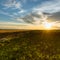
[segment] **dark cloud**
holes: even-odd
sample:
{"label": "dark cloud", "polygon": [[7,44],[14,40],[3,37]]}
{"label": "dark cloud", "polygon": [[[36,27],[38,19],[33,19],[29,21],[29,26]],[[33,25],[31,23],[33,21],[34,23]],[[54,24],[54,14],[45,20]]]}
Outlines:
{"label": "dark cloud", "polygon": [[32,23],[39,20],[37,20],[33,19],[35,18],[40,19],[41,17],[39,14],[35,13],[31,13],[19,19],[22,19],[25,23],[29,23],[34,24]]}
{"label": "dark cloud", "polygon": [[54,21],[60,21],[60,12],[55,12],[57,13],[53,13],[48,19],[52,19]]}

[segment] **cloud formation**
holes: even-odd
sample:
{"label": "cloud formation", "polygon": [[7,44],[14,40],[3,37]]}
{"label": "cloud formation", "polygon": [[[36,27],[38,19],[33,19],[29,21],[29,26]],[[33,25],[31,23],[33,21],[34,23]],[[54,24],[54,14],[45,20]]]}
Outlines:
{"label": "cloud formation", "polygon": [[6,7],[4,8],[12,8],[17,9],[21,9],[22,6],[20,2],[18,2],[15,0],[5,0],[7,1],[3,4],[2,5]]}
{"label": "cloud formation", "polygon": [[[19,23],[23,25],[23,24],[30,25],[28,24],[32,25],[36,25],[35,26],[39,25],[39,26],[43,25],[43,23],[47,21],[52,21],[50,22],[54,23],[55,28],[56,26],[60,28],[60,0],[5,0],[7,1],[4,0],[4,4],[3,2],[2,5],[4,9],[0,9],[0,14],[5,15],[8,17],[9,15],[10,19],[11,17],[14,22],[20,22],[16,24],[20,24]],[[7,18],[6,17],[6,19],[7,19]],[[58,22],[57,23],[57,21],[58,21]],[[9,24],[10,24],[10,23],[9,22]],[[14,24],[14,23],[13,22],[13,24]]]}
{"label": "cloud formation", "polygon": [[44,2],[36,7],[32,9],[34,10],[32,11],[38,11],[43,12],[54,13],[60,11],[60,0],[50,0],[52,1],[48,1]]}

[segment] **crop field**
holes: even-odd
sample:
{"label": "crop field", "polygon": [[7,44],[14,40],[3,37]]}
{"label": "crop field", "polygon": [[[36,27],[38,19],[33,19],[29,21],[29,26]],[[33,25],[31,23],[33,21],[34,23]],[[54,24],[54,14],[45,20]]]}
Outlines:
{"label": "crop field", "polygon": [[0,60],[60,60],[60,30],[28,30],[26,31],[22,31],[12,32],[0,33]]}

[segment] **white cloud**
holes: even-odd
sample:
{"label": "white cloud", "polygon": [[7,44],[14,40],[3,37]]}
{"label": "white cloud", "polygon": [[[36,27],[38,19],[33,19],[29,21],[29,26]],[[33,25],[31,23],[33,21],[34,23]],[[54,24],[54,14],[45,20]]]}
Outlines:
{"label": "white cloud", "polygon": [[[44,29],[43,26],[43,24],[39,25],[28,24],[24,24],[13,22],[0,22],[0,29],[30,29],[28,30],[32,29],[30,30],[39,29]],[[54,25],[52,29],[60,29],[60,25],[59,21],[57,22],[51,22],[55,24]]]}
{"label": "white cloud", "polygon": [[0,9],[0,14],[2,14],[13,18],[15,16],[13,15],[12,15],[7,12],[1,11]]}
{"label": "white cloud", "polygon": [[33,16],[34,21],[33,24],[38,25],[40,25],[40,18],[34,17]]}
{"label": "white cloud", "polygon": [[55,21],[54,24],[54,26],[60,28],[60,21]]}
{"label": "white cloud", "polygon": [[3,4],[1,4],[7,8],[12,8],[17,9],[21,9],[22,5],[21,3],[15,0],[5,0],[7,1]]}
{"label": "white cloud", "polygon": [[26,23],[22,24],[23,23],[11,22],[0,22],[0,29],[30,29],[34,28],[34,26],[30,24]]}
{"label": "white cloud", "polygon": [[20,2],[16,3],[15,4],[15,8],[20,9],[22,7]]}
{"label": "white cloud", "polygon": [[13,13],[14,17],[15,16],[19,15],[17,13]]}
{"label": "white cloud", "polygon": [[22,9],[23,10],[21,10],[17,13],[22,13],[26,12],[26,11]]}
{"label": "white cloud", "polygon": [[12,22],[0,22],[0,25],[6,25],[4,26],[9,25],[20,25],[20,23]]}
{"label": "white cloud", "polygon": [[[51,13],[52,16],[52,13],[55,13],[60,11],[60,0],[51,0],[53,1],[48,2],[50,1],[44,2],[38,6],[34,8],[33,8],[32,12],[39,14],[41,16],[39,21],[39,18],[36,18],[38,19],[34,18],[35,20],[35,23],[38,24],[41,22],[43,26],[43,22],[48,21],[47,19],[49,16],[50,15],[46,15],[42,14],[45,12],[46,13]],[[60,21],[57,22],[55,21],[51,23],[54,23],[54,25],[56,28],[60,28]]]}
{"label": "white cloud", "polygon": [[54,13],[60,11],[60,0],[54,0],[50,1],[44,2],[38,6],[34,8],[33,7],[33,11],[38,11],[43,12]]}
{"label": "white cloud", "polygon": [[[28,26],[33,24],[24,23],[16,22],[0,22],[0,26],[5,26],[3,25],[8,26],[6,25],[11,26],[18,26],[19,25],[25,26],[29,25]],[[21,20],[22,20],[22,19],[21,18]]]}
{"label": "white cloud", "polygon": [[[1,12],[0,13],[1,14],[9,16],[14,18],[15,17],[22,15],[25,11],[26,12],[23,8],[22,10],[22,5],[21,1],[15,0],[5,0],[7,1],[3,1],[5,2],[1,4],[5,7],[2,9],[6,9],[6,11],[9,7],[9,9],[15,9],[13,10],[18,9],[18,10],[15,11],[17,12],[12,12],[12,13],[11,15],[9,11],[8,13],[3,11]],[[11,11],[12,11],[12,10],[11,10]]]}
{"label": "white cloud", "polygon": [[21,23],[25,23],[23,19],[19,18],[16,18],[15,20],[20,22]]}

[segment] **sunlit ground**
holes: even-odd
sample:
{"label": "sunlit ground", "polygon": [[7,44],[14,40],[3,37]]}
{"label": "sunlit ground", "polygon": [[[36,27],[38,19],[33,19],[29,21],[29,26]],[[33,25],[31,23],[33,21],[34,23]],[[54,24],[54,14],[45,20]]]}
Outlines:
{"label": "sunlit ground", "polygon": [[55,31],[57,30],[53,31],[55,30],[51,31],[47,30],[49,31],[42,30],[38,30],[40,31],[36,30],[30,31],[32,30],[28,31],[30,30],[26,31],[24,31],[20,32],[22,31],[17,32],[7,33],[0,33],[0,60],[60,60],[60,31]]}

